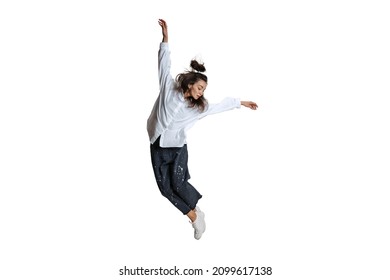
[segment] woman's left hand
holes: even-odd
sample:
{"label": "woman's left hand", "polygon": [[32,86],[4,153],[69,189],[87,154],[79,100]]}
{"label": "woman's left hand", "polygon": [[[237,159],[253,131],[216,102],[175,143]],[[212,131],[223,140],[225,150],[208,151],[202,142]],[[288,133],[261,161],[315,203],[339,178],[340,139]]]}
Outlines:
{"label": "woman's left hand", "polygon": [[258,106],[255,102],[249,101],[241,101],[241,105],[242,105],[253,110],[255,110],[259,107]]}

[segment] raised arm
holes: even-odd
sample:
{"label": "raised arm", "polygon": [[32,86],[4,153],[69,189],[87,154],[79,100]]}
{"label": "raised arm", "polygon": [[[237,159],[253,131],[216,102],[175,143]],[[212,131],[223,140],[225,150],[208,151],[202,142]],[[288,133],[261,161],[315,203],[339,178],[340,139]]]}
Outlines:
{"label": "raised arm", "polygon": [[159,18],[158,22],[162,29],[163,39],[161,43],[158,54],[158,71],[159,75],[160,93],[161,96],[164,96],[164,101],[170,95],[171,91],[172,85],[175,82],[170,73],[171,63],[170,56],[170,52],[168,44],[168,34],[167,25],[165,21]]}
{"label": "raised arm", "polygon": [[162,42],[168,43],[168,31],[167,24],[164,19],[159,19],[159,21],[158,22],[162,29],[162,32],[163,38]]}

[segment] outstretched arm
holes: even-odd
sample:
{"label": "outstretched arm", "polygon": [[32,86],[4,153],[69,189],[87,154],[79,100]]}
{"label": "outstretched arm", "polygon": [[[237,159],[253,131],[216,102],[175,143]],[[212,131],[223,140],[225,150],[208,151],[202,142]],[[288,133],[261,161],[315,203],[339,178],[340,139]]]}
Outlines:
{"label": "outstretched arm", "polygon": [[168,41],[168,33],[167,24],[163,19],[159,19],[159,21],[158,22],[162,29],[163,38],[162,42],[163,42],[167,43]]}
{"label": "outstretched arm", "polygon": [[253,110],[255,110],[259,107],[258,106],[255,102],[249,101],[241,101],[241,105],[242,105],[249,108]]}

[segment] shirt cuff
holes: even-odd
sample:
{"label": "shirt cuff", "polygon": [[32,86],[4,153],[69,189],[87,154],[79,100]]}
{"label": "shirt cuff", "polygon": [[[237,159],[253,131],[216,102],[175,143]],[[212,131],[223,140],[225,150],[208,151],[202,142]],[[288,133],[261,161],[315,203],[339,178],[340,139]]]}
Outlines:
{"label": "shirt cuff", "polygon": [[239,108],[237,109],[241,108],[241,102],[240,98],[236,98],[236,102],[237,102],[236,108]]}
{"label": "shirt cuff", "polygon": [[164,49],[162,48],[168,49],[169,45],[168,42],[160,42],[160,48],[161,48]]}

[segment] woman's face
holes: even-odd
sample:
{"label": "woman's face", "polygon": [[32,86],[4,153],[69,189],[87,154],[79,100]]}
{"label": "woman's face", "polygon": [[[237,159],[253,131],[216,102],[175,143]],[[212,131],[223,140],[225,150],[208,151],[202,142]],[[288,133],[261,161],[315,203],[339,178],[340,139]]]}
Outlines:
{"label": "woman's face", "polygon": [[191,96],[192,97],[196,100],[202,96],[203,96],[205,90],[207,86],[207,84],[206,82],[202,80],[198,80],[197,82],[192,85],[189,85],[189,88],[186,94],[184,95],[187,97]]}

